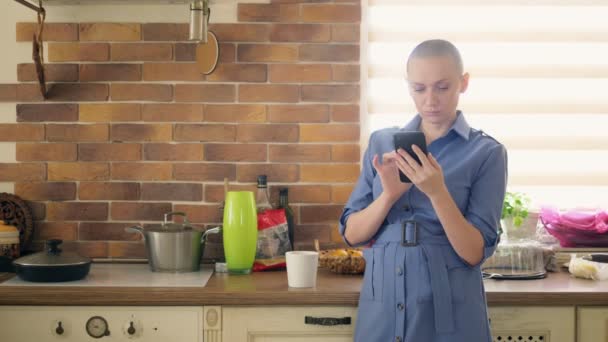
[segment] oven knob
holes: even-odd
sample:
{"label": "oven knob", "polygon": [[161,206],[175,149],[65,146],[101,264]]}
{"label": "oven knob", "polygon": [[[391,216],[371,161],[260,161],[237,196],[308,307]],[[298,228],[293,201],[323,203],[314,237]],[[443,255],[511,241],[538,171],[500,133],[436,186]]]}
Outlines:
{"label": "oven knob", "polygon": [[142,336],[143,330],[143,328],[141,322],[137,320],[133,319],[131,319],[123,324],[123,328],[124,334],[127,338],[131,339],[136,338]]}
{"label": "oven knob", "polygon": [[99,316],[94,316],[89,319],[86,323],[86,331],[88,335],[94,338],[101,338],[105,336],[109,336],[110,334],[109,327],[107,321],[103,317]]}
{"label": "oven knob", "polygon": [[53,320],[50,327],[51,333],[53,336],[66,338],[70,336],[70,323],[68,320],[61,318],[62,319],[57,319]]}
{"label": "oven knob", "polygon": [[130,322],[130,325],[128,329],[127,330],[128,334],[130,335],[134,335],[136,331],[133,325],[133,322]]}

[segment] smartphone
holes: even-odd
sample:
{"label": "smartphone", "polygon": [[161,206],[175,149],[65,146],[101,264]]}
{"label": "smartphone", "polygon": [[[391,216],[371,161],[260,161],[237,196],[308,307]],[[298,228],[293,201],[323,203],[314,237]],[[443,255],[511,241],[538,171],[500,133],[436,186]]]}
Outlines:
{"label": "smartphone", "polygon": [[[420,160],[412,148],[412,145],[416,145],[422,150],[425,155],[427,154],[427,149],[425,136],[423,132],[417,131],[403,131],[395,133],[394,138],[394,147],[396,152],[399,147],[404,150],[414,159],[420,164]],[[399,174],[401,182],[407,183],[411,183],[411,180],[404,174],[399,169]]]}

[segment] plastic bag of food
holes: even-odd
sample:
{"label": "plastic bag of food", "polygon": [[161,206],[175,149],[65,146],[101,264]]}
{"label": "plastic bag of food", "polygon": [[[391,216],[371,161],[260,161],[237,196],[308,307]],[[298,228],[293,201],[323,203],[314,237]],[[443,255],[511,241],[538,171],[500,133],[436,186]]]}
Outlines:
{"label": "plastic bag of food", "polygon": [[604,263],[596,262],[577,257],[573,254],[570,261],[569,266],[569,272],[576,277],[581,278],[597,280],[603,280],[608,279],[608,264]]}
{"label": "plastic bag of food", "polygon": [[289,238],[288,225],[284,209],[271,209],[258,213],[258,235],[256,255],[255,261],[253,267],[253,271],[260,271],[282,269],[286,268],[285,253],[291,250],[291,244]]}

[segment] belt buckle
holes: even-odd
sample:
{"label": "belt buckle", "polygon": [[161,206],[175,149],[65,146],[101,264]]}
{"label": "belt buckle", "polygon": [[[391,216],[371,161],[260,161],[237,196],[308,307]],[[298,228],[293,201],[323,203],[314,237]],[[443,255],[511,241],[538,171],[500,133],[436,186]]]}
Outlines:
{"label": "belt buckle", "polygon": [[[419,245],[418,244],[418,229],[417,222],[413,220],[407,220],[402,223],[402,234],[401,245],[405,247],[410,247]],[[413,223],[413,229],[414,227],[413,236],[413,240],[407,240],[406,229],[407,231],[408,223]]]}

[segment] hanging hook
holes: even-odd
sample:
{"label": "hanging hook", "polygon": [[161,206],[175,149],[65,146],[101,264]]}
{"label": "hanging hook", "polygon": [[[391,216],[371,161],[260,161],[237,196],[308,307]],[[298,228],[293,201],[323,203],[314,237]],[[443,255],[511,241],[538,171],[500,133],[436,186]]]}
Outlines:
{"label": "hanging hook", "polygon": [[36,6],[37,5],[32,4],[25,0],[13,0],[35,11],[40,14],[45,12],[44,8],[42,8],[41,4],[41,0],[40,3],[39,1],[40,7]]}

